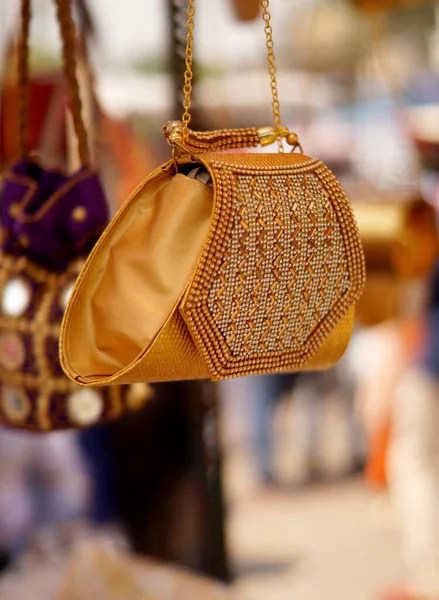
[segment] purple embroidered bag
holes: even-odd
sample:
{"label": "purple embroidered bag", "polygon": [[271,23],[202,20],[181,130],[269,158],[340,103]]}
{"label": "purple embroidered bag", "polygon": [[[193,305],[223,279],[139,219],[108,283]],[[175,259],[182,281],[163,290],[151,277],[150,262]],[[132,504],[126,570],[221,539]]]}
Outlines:
{"label": "purple embroidered bag", "polygon": [[71,382],[63,375],[58,356],[58,340],[62,316],[75,280],[85,259],[107,224],[109,216],[106,199],[96,171],[90,165],[87,135],[81,115],[81,102],[76,74],[75,31],[70,11],[70,0],[55,0],[62,38],[64,69],[67,82],[81,168],[72,175],[45,168],[38,158],[31,157],[26,143],[28,91],[28,42],[31,13],[29,0],[21,0],[21,32],[18,67],[20,92],[19,133],[21,158],[2,175],[0,186],[0,422],[25,429],[42,430],[89,426],[120,415],[125,409],[141,405],[146,397],[146,389],[128,388],[117,386],[95,390],[84,389]]}

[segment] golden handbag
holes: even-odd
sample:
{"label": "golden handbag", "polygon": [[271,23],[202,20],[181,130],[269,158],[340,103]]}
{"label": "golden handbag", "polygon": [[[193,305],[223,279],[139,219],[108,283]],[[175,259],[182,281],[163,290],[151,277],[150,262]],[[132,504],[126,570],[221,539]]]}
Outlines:
{"label": "golden handbag", "polygon": [[419,197],[404,200],[393,198],[382,197],[374,201],[363,200],[353,203],[354,210],[363,244],[368,273],[368,277],[364,292],[357,305],[357,317],[363,325],[374,325],[386,320],[403,316],[410,291],[431,272],[435,264],[438,251],[438,238],[435,212],[432,206]]}
{"label": "golden handbag", "polygon": [[149,393],[147,386],[129,388],[116,386],[100,390],[84,390],[66,378],[59,362],[58,338],[64,309],[76,278],[87,254],[108,222],[108,207],[97,173],[90,165],[86,130],[81,115],[81,104],[75,70],[75,33],[68,0],[56,0],[63,47],[64,69],[69,91],[81,164],[80,170],[71,175],[45,166],[40,159],[29,152],[28,123],[28,41],[31,12],[30,0],[21,0],[21,37],[19,47],[19,131],[20,159],[8,167],[2,175],[0,189],[0,423],[31,430],[47,430],[90,426],[116,417],[126,410],[141,406]]}
{"label": "golden handbag", "polygon": [[285,141],[294,150],[301,147],[296,136],[280,124],[268,1],[262,0],[273,94],[275,126],[199,133],[189,131],[194,0],[189,0],[186,84],[183,121],[172,121],[165,128],[165,136],[173,148],[173,159],[152,173],[135,191],[104,232],[82,270],[65,313],[60,340],[61,364],[71,379],[83,385],[204,378],[215,380],[251,374],[326,368],[338,360],[347,346],[352,328],[355,302],[361,294],[366,279],[363,252],[351,205],[337,180],[324,164],[301,153],[225,153],[221,151],[254,147],[278,141],[280,151]]}

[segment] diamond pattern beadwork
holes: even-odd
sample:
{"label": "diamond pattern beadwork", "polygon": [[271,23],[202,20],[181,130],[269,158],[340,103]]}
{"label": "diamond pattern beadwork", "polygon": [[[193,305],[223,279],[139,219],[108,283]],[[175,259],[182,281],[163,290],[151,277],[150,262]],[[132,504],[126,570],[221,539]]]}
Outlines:
{"label": "diamond pattern beadwork", "polygon": [[[208,305],[234,356],[243,351],[249,354],[257,354],[281,348],[296,349],[304,343],[314,328],[329,310],[339,295],[347,290],[349,284],[343,238],[339,229],[331,225],[336,219],[335,212],[323,191],[320,181],[314,173],[298,178],[292,178],[287,175],[274,178],[269,175],[254,177],[247,175],[237,176],[235,184],[238,208],[227,252],[209,294]],[[224,277],[236,273],[237,288],[224,283]],[[232,306],[232,312],[219,308],[216,304],[219,291],[223,306]],[[284,203],[279,200],[283,190],[287,190]],[[306,259],[297,263],[298,252]]]}

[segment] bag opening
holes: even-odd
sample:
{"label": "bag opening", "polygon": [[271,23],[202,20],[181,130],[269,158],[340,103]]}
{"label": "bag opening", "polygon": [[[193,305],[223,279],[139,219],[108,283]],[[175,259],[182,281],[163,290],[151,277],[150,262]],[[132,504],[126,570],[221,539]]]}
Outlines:
{"label": "bag opening", "polygon": [[[163,173],[139,189],[115,218],[99,242],[87,266],[87,287],[78,286],[69,308],[70,316],[65,352],[72,355],[66,357],[80,380],[97,381],[115,374],[132,363],[140,353],[146,352],[175,306],[181,299],[193,275],[208,232],[213,212],[213,188],[197,179],[178,172],[174,177]],[[86,302],[80,297],[86,295],[90,301]],[[82,346],[87,352],[79,351]]]}

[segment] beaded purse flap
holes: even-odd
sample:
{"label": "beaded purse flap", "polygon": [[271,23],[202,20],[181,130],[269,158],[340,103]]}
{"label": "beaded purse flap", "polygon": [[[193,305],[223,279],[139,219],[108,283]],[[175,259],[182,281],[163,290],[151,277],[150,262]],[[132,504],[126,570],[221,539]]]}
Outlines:
{"label": "beaded purse flap", "polygon": [[364,281],[364,265],[362,249],[351,206],[338,181],[322,162],[303,155],[304,154],[245,154],[233,155],[207,154],[196,157],[208,170],[213,179],[215,191],[214,211],[209,233],[194,277],[180,308],[192,336],[208,365],[210,374],[214,379],[264,371],[304,369],[340,321],[345,317],[362,292]]}

